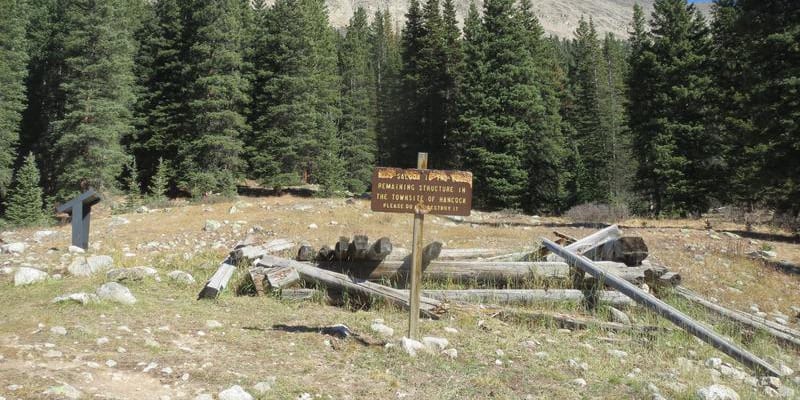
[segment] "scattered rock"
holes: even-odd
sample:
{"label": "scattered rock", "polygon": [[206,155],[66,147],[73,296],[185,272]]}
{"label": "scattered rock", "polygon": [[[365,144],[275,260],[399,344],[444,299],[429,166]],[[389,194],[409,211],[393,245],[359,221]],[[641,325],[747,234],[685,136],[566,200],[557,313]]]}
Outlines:
{"label": "scattered rock", "polygon": [[793,375],[795,371],[791,368],[784,364],[781,364],[780,367],[781,374],[784,376],[789,376]]}
{"label": "scattered rock", "polygon": [[455,328],[450,327],[446,327],[445,326],[444,331],[448,333],[455,334],[459,333],[459,331]]}
{"label": "scattered rock", "polygon": [[151,211],[148,207],[144,206],[140,206],[140,207],[136,209],[136,213],[142,214],[147,213],[148,213]]}
{"label": "scattered rock", "polygon": [[719,358],[714,357],[710,358],[705,361],[705,365],[710,368],[718,369],[720,368],[722,364],[722,360]]}
{"label": "scattered rock", "polygon": [[85,249],[82,248],[77,246],[71,245],[68,248],[68,252],[74,254],[81,254],[85,253]]}
{"label": "scattered rock", "polygon": [[106,275],[107,280],[116,282],[120,282],[128,280],[133,281],[137,281],[142,280],[147,277],[154,277],[157,275],[157,271],[150,267],[139,266],[139,267],[113,269],[109,270]]}
{"label": "scattered rock", "polygon": [[14,276],[14,286],[22,286],[40,282],[44,281],[48,277],[47,273],[34,268],[24,267],[19,267]]}
{"label": "scattered rock", "polygon": [[99,288],[97,290],[97,294],[100,299],[130,305],[136,303],[136,299],[127,287],[115,282],[109,282],[104,284]]}
{"label": "scattered rock", "polygon": [[192,275],[186,272],[178,270],[174,270],[169,273],[168,276],[170,279],[178,283],[186,285],[195,284],[196,282]]}
{"label": "scattered rock", "polygon": [[318,229],[318,225],[314,223],[312,223],[308,225],[308,229]]}
{"label": "scattered rock", "polygon": [[39,242],[57,233],[56,231],[48,230],[41,230],[43,231],[38,231],[33,234],[33,237],[34,241]]}
{"label": "scattered rock", "polygon": [[454,359],[458,357],[458,351],[454,348],[443,350],[442,353],[452,359]]}
{"label": "scattered rock", "polygon": [[94,294],[90,294],[83,292],[78,292],[80,293],[75,293],[64,295],[59,296],[53,299],[50,303],[56,303],[75,302],[84,305],[98,301],[98,297]]}
{"label": "scattered rock", "polygon": [[699,254],[696,254],[694,257],[694,261],[700,263],[704,262],[704,256]]}
{"label": "scattered rock", "polygon": [[206,323],[206,327],[209,329],[214,329],[221,328],[223,325],[219,322],[215,320],[207,320]]}
{"label": "scattered rock", "polygon": [[583,387],[587,386],[587,382],[582,378],[578,378],[570,381],[570,385],[571,384],[578,387]]}
{"label": "scattered rock", "polygon": [[113,258],[105,255],[97,255],[99,256],[79,257],[72,262],[68,268],[68,271],[74,276],[87,277],[99,272],[111,269],[113,268]]}
{"label": "scattered rock", "polygon": [[776,389],[780,388],[782,385],[781,379],[777,377],[771,376],[767,376],[769,377],[763,377],[761,380],[761,385],[764,386],[769,386]]}
{"label": "scattered rock", "polygon": [[221,228],[222,224],[218,221],[214,220],[206,220],[203,230],[207,232],[212,232],[217,230]]}
{"label": "scattered rock", "polygon": [[424,346],[432,350],[444,350],[448,346],[449,342],[446,338],[430,337],[423,337],[422,342]]}
{"label": "scattered rock", "polygon": [[393,336],[394,332],[393,328],[390,327],[385,325],[384,324],[379,322],[376,322],[371,325],[371,330],[381,335],[386,337],[390,337]]}
{"label": "scattered rock", "polygon": [[61,326],[53,326],[55,327],[51,327],[50,332],[53,334],[63,336],[67,334],[67,330],[63,327]]}
{"label": "scattered rock", "polygon": [[218,393],[219,400],[254,400],[253,396],[246,392],[240,385],[235,385]]}
{"label": "scattered rock", "polygon": [[118,216],[113,216],[109,224],[109,226],[118,226],[128,224],[131,222],[126,218]]}
{"label": "scattered rock", "polygon": [[723,236],[724,235],[731,239],[741,239],[741,236],[738,235],[734,233],[730,232],[723,232]]}
{"label": "scattered rock", "polygon": [[574,359],[570,359],[569,358],[568,363],[571,369],[575,370],[584,371],[588,371],[588,363],[584,362],[580,363]]}
{"label": "scattered rock", "polygon": [[54,386],[47,389],[43,394],[47,396],[54,396],[57,398],[62,399],[66,398],[71,400],[80,399],[82,394],[79,390],[70,385],[66,384],[58,386]]}
{"label": "scattered rock", "polygon": [[417,351],[425,349],[425,346],[420,342],[413,339],[408,338],[404,337],[401,340],[401,346],[406,353],[413,357],[417,355]]}
{"label": "scattered rock", "polygon": [[27,246],[24,242],[14,242],[13,243],[5,244],[0,247],[0,253],[19,254],[23,253],[26,250]]}
{"label": "scattered rock", "polygon": [[610,355],[617,358],[623,358],[628,356],[628,353],[624,351],[612,349],[607,350],[607,352]]}
{"label": "scattered rock", "polygon": [[238,207],[237,209],[236,205],[234,205],[230,207],[228,211],[229,214],[235,214],[239,212]]}
{"label": "scattered rock", "polygon": [[696,392],[697,396],[702,400],[739,400],[739,396],[738,393],[729,387],[723,385],[715,384],[710,386],[701,388]]}
{"label": "scattered rock", "polygon": [[772,398],[776,398],[780,396],[779,392],[775,389],[771,387],[766,387],[763,389],[763,393],[767,396],[766,397]]}
{"label": "scattered rock", "polygon": [[307,393],[303,393],[297,397],[296,400],[312,400],[313,398],[313,396],[311,394]]}
{"label": "scattered rock", "polygon": [[264,394],[272,389],[272,386],[275,382],[275,377],[270,377],[272,378],[267,381],[265,381],[259,382],[253,386],[253,389],[260,394]]}
{"label": "scattered rock", "polygon": [[630,325],[631,323],[630,319],[627,314],[613,307],[610,307],[611,319],[614,322],[627,325]]}

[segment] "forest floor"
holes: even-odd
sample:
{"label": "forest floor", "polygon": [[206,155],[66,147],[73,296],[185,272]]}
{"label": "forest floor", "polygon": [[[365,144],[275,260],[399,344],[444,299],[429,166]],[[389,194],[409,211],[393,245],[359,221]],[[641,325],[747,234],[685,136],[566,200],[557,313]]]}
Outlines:
{"label": "forest floor", "polygon": [[[495,319],[493,307],[455,307],[441,320],[421,322],[421,335],[447,338],[458,357],[423,352],[412,358],[396,346],[365,345],[320,334],[317,329],[341,323],[365,337],[378,336],[369,329],[377,318],[395,330],[390,342],[397,343],[407,329],[407,313],[387,305],[358,310],[328,305],[321,301],[289,302],[270,297],[237,296],[228,289],[216,300],[196,300],[198,292],[233,246],[252,230],[262,239],[284,238],[318,247],[355,234],[390,237],[395,246],[410,248],[412,216],[370,212],[368,201],[287,197],[245,198],[212,204],[177,204],[143,213],[114,215],[102,208],[93,215],[89,254],[112,256],[116,267],[152,266],[161,278],[124,283],[138,300],[135,304],[51,304],[53,297],[76,292],[92,293],[106,281],[104,273],[82,279],[64,273],[77,254],[68,253],[70,227],[47,228],[56,232],[36,242],[32,237],[42,228],[2,232],[4,242],[24,242],[29,246],[21,255],[0,254],[0,399],[69,398],[42,393],[74,388],[85,398],[114,399],[199,399],[238,384],[258,399],[357,399],[372,398],[403,399],[650,398],[694,399],[698,389],[717,383],[733,388],[742,399],[764,398],[766,388],[753,384],[745,367],[638,306],[626,310],[636,323],[675,328],[659,334],[613,333],[594,329],[570,331],[548,324],[518,324]],[[705,220],[630,220],[620,224],[626,234],[642,236],[650,249],[650,258],[683,275],[683,285],[730,308],[790,315],[792,328],[799,329],[800,277],[774,270],[747,256],[750,251],[772,249],[781,258],[800,264],[800,247],[788,233],[760,226],[747,234],[741,225],[714,221],[715,233],[705,229]],[[425,222],[425,241],[441,240],[447,248],[489,247],[515,250],[534,247],[540,237],[553,237],[552,230],[583,238],[595,229],[575,226],[566,220],[505,213],[473,213],[465,222],[430,215]],[[665,300],[708,324],[770,362],[800,371],[800,352],[716,318],[670,295]],[[14,268],[27,264],[51,273],[51,278],[31,286],[13,286]],[[590,316],[577,304],[555,304],[524,308]],[[173,269],[192,273],[197,283],[182,286],[166,277]],[[782,379],[784,397],[800,393],[797,373]],[[714,357],[746,374],[710,366]],[[203,230],[206,220],[221,221],[223,227],[210,232]],[[602,306],[592,318],[607,319],[609,310]],[[725,236],[725,231],[735,231],[741,238]],[[243,269],[232,280],[244,280]]]}

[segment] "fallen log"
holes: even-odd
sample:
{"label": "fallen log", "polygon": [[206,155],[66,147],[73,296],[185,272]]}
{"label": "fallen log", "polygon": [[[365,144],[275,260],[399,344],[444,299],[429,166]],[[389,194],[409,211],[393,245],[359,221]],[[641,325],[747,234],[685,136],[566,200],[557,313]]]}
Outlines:
{"label": "fallen log", "polygon": [[326,245],[321,248],[317,254],[316,260],[319,261],[332,261],[335,257],[335,252],[328,246]]}
{"label": "fallen log", "polygon": [[238,246],[230,253],[234,264],[237,264],[246,261],[252,262],[264,255],[290,249],[294,247],[294,243],[286,239],[276,239],[264,244],[258,245],[252,245]]}
{"label": "fallen log", "polygon": [[530,312],[502,311],[495,316],[505,322],[524,322],[528,323],[533,322],[540,323],[553,321],[560,328],[574,330],[582,330],[594,328],[615,332],[636,332],[647,333],[669,331],[669,329],[655,326],[646,326],[628,325],[619,323],[594,320],[556,313]]}
{"label": "fallen log", "polygon": [[[506,249],[482,248],[450,249],[442,248],[437,258],[437,259],[442,260],[488,259],[492,257],[506,257],[513,253]],[[403,260],[411,255],[411,251],[404,248],[397,248],[385,259],[394,261]],[[528,253],[520,253],[523,255]]]}
{"label": "fallen log", "polygon": [[717,314],[747,326],[764,331],[774,337],[779,341],[785,344],[800,348],[800,332],[779,324],[775,323],[776,326],[769,324],[768,320],[736,310],[731,310],[703,298],[701,296],[687,288],[678,285],[675,293],[687,300],[694,302]]}
{"label": "fallen log", "polygon": [[[468,289],[466,290],[422,290],[425,296],[444,301],[454,301],[487,304],[518,305],[528,305],[542,303],[567,302],[579,302],[584,301],[586,295],[583,291],[574,289]],[[626,307],[635,303],[629,298],[616,291],[596,291],[599,301],[618,307]]]}
{"label": "fallen log", "polygon": [[354,261],[365,260],[367,257],[367,253],[369,249],[369,241],[368,236],[364,235],[355,235],[352,241],[348,247],[348,259]]}
{"label": "fallen log", "polygon": [[775,376],[781,376],[780,371],[776,368],[748,351],[739,347],[705,327],[701,325],[670,305],[643,291],[632,284],[616,276],[605,272],[588,259],[558,245],[543,237],[542,243],[557,255],[566,259],[573,265],[590,274],[600,281],[606,282],[612,287],[672,322],[676,325],[728,355],[755,370]]}
{"label": "fallen log", "polygon": [[643,239],[637,236],[624,236],[617,239],[606,241],[606,242],[583,253],[583,255],[591,260],[600,261],[610,261],[623,263],[629,266],[637,266],[642,264],[642,261],[648,257],[648,249]]}
{"label": "fallen log", "polygon": [[[473,261],[436,261],[423,262],[423,277],[430,280],[441,281],[467,282],[478,281],[502,283],[534,278],[539,279],[566,279],[569,267],[565,263],[541,262],[495,262]],[[357,262],[319,262],[317,266],[327,270],[345,273],[361,279],[404,281],[410,272],[411,260],[401,261]]]}
{"label": "fallen log", "polygon": [[299,261],[313,261],[316,256],[314,249],[311,245],[307,244],[302,244],[298,250],[298,253],[296,259]]}
{"label": "fallen log", "polygon": [[335,260],[339,261],[343,261],[347,260],[349,245],[349,238],[342,236],[334,246],[334,255]]}
{"label": "fallen log", "polygon": [[[309,264],[267,255],[260,260],[262,264],[277,267],[286,267],[293,268],[302,279],[312,281],[330,287],[358,292],[370,296],[380,297],[390,303],[409,309],[408,296],[405,292],[361,279],[351,277],[338,273],[321,269]],[[422,297],[420,301],[420,314],[437,320],[440,314],[445,311],[444,305],[438,300]]]}
{"label": "fallen log", "polygon": [[[622,233],[616,224],[607,227],[566,246],[565,248],[576,253],[577,254],[582,255],[600,246],[609,241],[617,239],[621,237]],[[546,257],[548,261],[564,261],[564,259],[555,254],[550,254]]]}
{"label": "fallen log", "polygon": [[382,237],[373,243],[370,247],[366,255],[366,259],[372,261],[378,261],[384,259],[392,253],[393,249],[392,243],[388,237]]}
{"label": "fallen log", "polygon": [[235,263],[231,257],[229,257],[224,261],[222,262],[220,266],[203,288],[198,295],[198,299],[213,299],[217,297],[227,285],[233,273],[236,269]]}

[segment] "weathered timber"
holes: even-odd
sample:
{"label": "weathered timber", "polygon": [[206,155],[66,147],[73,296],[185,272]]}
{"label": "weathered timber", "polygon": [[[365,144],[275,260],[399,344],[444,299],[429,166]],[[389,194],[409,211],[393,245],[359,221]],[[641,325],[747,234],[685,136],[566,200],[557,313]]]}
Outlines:
{"label": "weathered timber", "polygon": [[[441,248],[437,260],[453,260],[476,259],[487,259],[500,256],[503,257],[508,256],[512,252],[506,249],[484,248],[449,249],[446,248]],[[409,250],[402,248],[395,248],[392,252],[386,259],[389,260],[403,260],[411,254]],[[521,253],[521,255],[528,254],[526,253]]]}
{"label": "weathered timber", "polygon": [[[366,295],[379,297],[391,303],[409,309],[408,295],[403,291],[342,274],[317,268],[313,265],[268,255],[263,257],[261,262],[268,265],[294,268],[303,280],[310,280],[334,288],[358,292]],[[440,313],[446,311],[444,306],[439,300],[421,297],[420,302],[420,314],[431,318],[438,319]]]}
{"label": "weathered timber", "polygon": [[365,260],[367,257],[367,253],[369,249],[369,238],[365,235],[355,235],[352,241],[348,247],[348,259],[355,261]]}
{"label": "weathered timber", "polygon": [[[579,302],[584,301],[586,295],[582,290],[568,289],[468,289],[466,290],[422,290],[425,296],[444,301],[454,301],[487,304],[518,305],[527,305],[543,303],[568,302]],[[599,301],[618,307],[626,307],[635,303],[629,298],[616,291],[597,291],[596,295]]]}
{"label": "weathered timber", "polygon": [[743,312],[736,310],[731,310],[705,299],[696,293],[682,286],[677,286],[676,293],[680,296],[702,306],[708,310],[742,324],[765,332],[776,338],[780,342],[800,349],[800,332],[779,324],[775,323],[775,325],[770,324],[771,321]]}
{"label": "weathered timber", "polygon": [[316,253],[313,247],[307,244],[302,244],[298,250],[298,253],[296,259],[299,261],[312,261],[316,258]]}
{"label": "weathered timber", "polygon": [[642,261],[648,256],[648,249],[643,239],[637,236],[624,236],[617,239],[608,241],[597,247],[592,248],[582,254],[591,260],[600,261],[607,261],[620,262],[630,266],[636,266],[641,265]]}
{"label": "weathered timber", "polygon": [[227,285],[233,273],[236,269],[235,262],[229,256],[220,266],[198,295],[198,299],[212,299],[217,297]]}
{"label": "weathered timber", "polygon": [[249,269],[249,274],[253,283],[257,296],[263,296],[268,292],[269,286],[266,280],[266,272],[267,268],[263,267],[253,267]]}
{"label": "weathered timber", "polygon": [[294,247],[294,243],[287,239],[275,239],[264,244],[258,245],[253,245],[237,246],[234,251],[231,252],[231,256],[235,264],[247,261],[252,262],[264,255],[290,249]]}
{"label": "weathered timber", "polygon": [[672,287],[680,285],[682,279],[680,274],[670,271],[669,271],[657,278],[656,285],[659,286]]}
{"label": "weathered timber", "polygon": [[434,241],[425,246],[422,250],[421,264],[423,269],[428,264],[439,257],[442,251],[443,243],[436,241]]}
{"label": "weathered timber", "polygon": [[676,325],[735,359],[743,363],[754,370],[776,376],[781,376],[780,371],[770,364],[744,349],[739,347],[700,324],[678,310],[621,278],[605,272],[588,259],[558,245],[544,237],[541,242],[554,253],[566,259],[570,263],[591,274],[596,279],[605,283],[672,322]]}
{"label": "weathered timber", "polygon": [[[680,282],[680,276],[673,273],[672,277],[662,281],[660,278],[670,272],[665,267],[658,265],[651,265],[635,267],[628,267],[624,264],[618,262],[608,261],[594,261],[597,266],[607,273],[613,274],[631,283],[639,285],[646,282],[650,285],[657,285],[672,286],[670,279],[674,282]],[[590,274],[586,273],[583,280],[584,286],[594,286],[599,282]]]}
{"label": "weathered timber", "polygon": [[565,240],[567,245],[571,244],[577,241],[578,241],[578,239],[572,236],[562,233],[558,231],[553,231],[553,234],[562,239]]}
{"label": "weathered timber", "polygon": [[317,254],[316,260],[319,261],[333,261],[335,257],[335,251],[328,246],[326,245],[321,248]]}
{"label": "weathered timber", "polygon": [[287,288],[281,290],[276,293],[280,298],[281,300],[296,301],[303,301],[312,300],[323,294],[317,289],[305,288]]}
{"label": "weathered timber", "polygon": [[[499,262],[477,261],[441,261],[435,260],[423,265],[423,276],[429,280],[464,282],[480,281],[501,283],[533,278],[552,279],[565,279],[568,274],[568,267],[566,263],[552,262]],[[328,270],[346,273],[361,279],[378,280],[388,279],[402,282],[409,275],[411,260],[402,261],[356,262],[318,262],[319,267]]]}
{"label": "weathered timber", "polygon": [[335,257],[334,258],[338,261],[345,261],[347,260],[349,244],[349,238],[343,236],[339,238],[339,239],[335,245],[334,250]]}
{"label": "weathered timber", "polygon": [[388,255],[392,253],[393,247],[391,242],[388,237],[382,237],[376,241],[370,246],[365,259],[372,261],[377,261],[385,259]]}
{"label": "weathered timber", "polygon": [[[617,239],[623,235],[617,225],[612,225],[579,240],[565,247],[567,250],[572,251],[580,255],[582,255],[600,246],[609,241]],[[564,259],[555,254],[550,254],[546,257],[548,261],[562,261]]]}
{"label": "weathered timber", "polygon": [[559,328],[575,330],[582,330],[594,328],[615,332],[638,332],[647,333],[669,331],[669,329],[655,326],[646,326],[628,325],[619,323],[594,320],[556,313],[531,312],[503,311],[496,315],[500,320],[511,322],[526,322],[545,323],[551,321],[556,324]]}

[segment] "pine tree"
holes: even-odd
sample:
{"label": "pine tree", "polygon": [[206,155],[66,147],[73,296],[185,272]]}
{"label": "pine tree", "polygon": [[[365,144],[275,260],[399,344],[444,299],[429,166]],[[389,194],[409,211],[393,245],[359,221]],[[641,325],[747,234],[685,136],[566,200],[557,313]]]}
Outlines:
{"label": "pine tree", "polygon": [[453,143],[458,120],[457,98],[460,87],[460,79],[462,74],[463,56],[461,45],[461,32],[458,26],[455,7],[453,0],[444,0],[442,7],[442,21],[443,51],[442,80],[439,94],[442,104],[441,127],[442,132],[437,157],[442,158],[441,162],[436,161],[441,165],[453,167],[459,164],[453,151],[456,147]]}
{"label": "pine tree", "polygon": [[178,150],[181,161],[178,172],[183,187],[195,197],[210,192],[218,192],[228,195],[235,194],[237,181],[241,176],[243,164],[241,157],[242,138],[249,130],[244,114],[248,100],[249,84],[243,75],[245,69],[242,52],[243,41],[241,1],[237,0],[196,0],[192,6],[189,32],[192,40],[189,48],[190,78],[188,111],[190,116],[190,140],[183,142]]}
{"label": "pine tree", "polygon": [[127,175],[124,179],[126,196],[127,196],[126,207],[130,209],[134,209],[140,205],[142,200],[141,186],[139,178],[139,172],[135,158],[131,157],[125,167]]}
{"label": "pine tree", "polygon": [[526,145],[534,137],[534,127],[540,124],[544,113],[540,90],[536,82],[536,70],[535,61],[529,49],[530,37],[513,0],[489,0],[484,3],[483,23],[477,26],[477,10],[473,7],[465,23],[465,71],[462,96],[459,103],[460,115],[460,136],[465,142],[464,154],[465,166],[474,173],[475,197],[477,205],[488,208],[520,208],[524,202],[529,183],[526,165],[534,167],[537,163],[527,159],[531,154]]}
{"label": "pine tree", "polygon": [[43,211],[43,194],[40,185],[40,177],[38,168],[33,153],[29,153],[25,158],[23,163],[16,175],[15,184],[11,190],[5,204],[6,209],[5,216],[8,221],[17,226],[27,226],[39,224],[45,221],[45,214]]}
{"label": "pine tree", "polygon": [[122,172],[126,157],[120,143],[121,138],[132,131],[132,117],[130,111],[134,102],[133,89],[133,45],[130,31],[125,27],[120,0],[76,0],[64,5],[64,64],[65,70],[61,88],[65,95],[63,116],[54,124],[57,183],[56,188],[60,198],[64,199],[90,186],[102,191],[112,190],[117,187],[116,181]]}
{"label": "pine tree", "polygon": [[423,135],[420,120],[423,113],[420,109],[420,97],[422,90],[422,68],[421,64],[423,55],[425,29],[424,22],[424,17],[418,0],[411,0],[406,16],[406,20],[401,37],[401,53],[402,57],[400,113],[403,119],[393,141],[394,155],[391,164],[399,166],[415,166],[416,152],[421,151],[425,146],[418,141]]}
{"label": "pine tree", "polygon": [[575,104],[570,118],[575,129],[575,136],[571,139],[576,143],[577,151],[576,157],[580,160],[588,173],[576,176],[579,180],[576,185],[580,190],[577,194],[577,201],[581,203],[590,202],[607,202],[610,196],[609,181],[610,170],[607,156],[610,151],[607,140],[607,134],[601,130],[601,114],[599,98],[599,86],[600,48],[593,22],[581,18],[575,34],[574,53],[574,63],[571,74],[574,81],[573,85]]}
{"label": "pine tree", "polygon": [[377,149],[375,128],[376,122],[374,81],[370,65],[369,30],[366,11],[359,6],[351,20],[339,51],[339,67],[342,80],[342,116],[339,129],[341,141],[341,159],[348,167],[345,174],[345,187],[352,192],[361,193],[367,190],[375,163]]}
{"label": "pine tree", "polygon": [[261,24],[264,28],[256,44],[255,65],[259,66],[253,88],[252,122],[253,130],[250,142],[251,174],[263,183],[274,186],[282,186],[299,183],[320,183],[326,191],[332,192],[341,188],[344,168],[340,155],[340,143],[337,137],[337,123],[341,114],[339,107],[340,80],[337,69],[335,33],[329,26],[326,8],[322,0],[278,0],[272,8],[263,14],[264,20]]}
{"label": "pine tree", "polygon": [[184,159],[187,154],[179,149],[188,148],[191,129],[188,106],[191,81],[189,77],[189,49],[191,38],[185,27],[185,22],[189,20],[190,10],[188,1],[176,0],[160,0],[151,4],[151,13],[137,33],[140,44],[136,59],[137,76],[143,93],[137,105],[137,127],[136,134],[130,145],[142,169],[146,181],[154,174],[159,159],[163,158],[177,165],[182,165],[189,161]]}
{"label": "pine tree", "polygon": [[26,40],[27,10],[27,2],[23,0],[2,0],[0,6],[0,35],[0,199],[4,198],[11,182],[14,163],[17,156],[16,149],[18,144],[21,115],[25,107],[26,100],[25,93],[25,81],[27,73],[28,52]]}
{"label": "pine tree", "polygon": [[379,165],[391,165],[396,143],[401,131],[400,82],[400,71],[402,64],[398,37],[394,31],[391,15],[388,11],[379,12],[375,14],[370,30],[370,38],[372,53],[370,60],[374,78],[376,105],[376,125],[378,150],[377,161]]}
{"label": "pine tree", "polygon": [[[720,139],[707,129],[708,105],[704,98],[710,89],[708,57],[710,50],[708,30],[702,17],[696,9],[684,0],[656,0],[654,7],[650,40],[634,35],[632,39],[632,71],[629,83],[631,98],[628,111],[634,136],[634,145],[639,164],[637,179],[639,189],[651,200],[653,211],[658,214],[664,211],[674,213],[698,213],[707,209],[719,185],[722,166],[718,158],[721,151]],[[634,32],[643,30],[635,25]]]}
{"label": "pine tree", "polygon": [[149,183],[148,192],[153,201],[161,201],[167,199],[166,194],[169,189],[170,179],[169,162],[160,157],[155,172]]}

